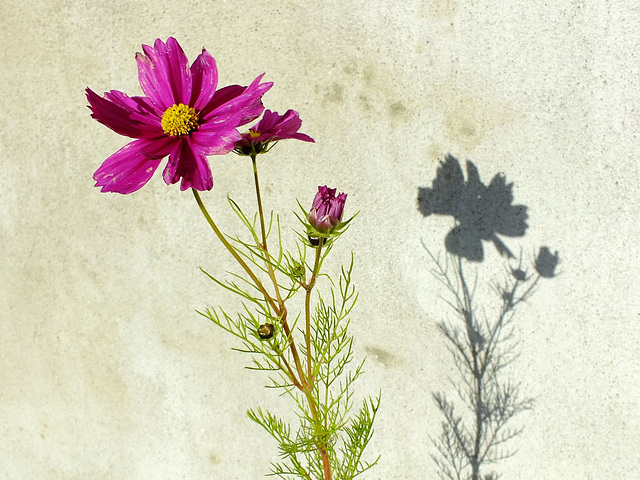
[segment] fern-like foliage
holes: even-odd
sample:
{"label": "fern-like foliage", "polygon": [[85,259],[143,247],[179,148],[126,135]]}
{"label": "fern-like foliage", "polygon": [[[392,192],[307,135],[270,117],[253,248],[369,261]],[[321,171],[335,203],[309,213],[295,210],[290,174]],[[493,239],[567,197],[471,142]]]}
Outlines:
{"label": "fern-like foliage", "polygon": [[[354,365],[353,339],[348,330],[358,293],[352,283],[353,254],[349,265],[341,268],[336,281],[319,272],[337,237],[326,238],[320,246],[314,246],[301,234],[294,253],[283,250],[278,216],[271,216],[264,244],[271,233],[276,232],[277,253],[272,254],[265,249],[257,232],[257,217],[250,221],[235,202],[230,200],[231,207],[249,232],[251,241],[243,241],[238,238],[228,238],[245,261],[260,273],[260,281],[274,290],[270,301],[255,282],[240,275],[229,273],[229,279],[224,280],[205,272],[213,282],[242,298],[242,310],[232,315],[221,307],[211,307],[199,313],[238,339],[240,345],[235,350],[252,355],[250,369],[266,371],[269,375],[268,386],[291,398],[298,420],[291,424],[262,407],[249,410],[248,417],[264,428],[279,445],[280,459],[271,463],[271,475],[281,478],[326,479],[350,480],[357,477],[374,466],[378,460],[364,460],[364,451],[373,436],[373,425],[380,403],[380,397],[365,399],[354,413],[354,383],[363,372],[364,361]],[[305,293],[304,309],[294,315],[286,302],[297,293]],[[261,329],[266,324],[272,326],[271,336],[261,336]],[[314,288],[318,279],[326,288],[323,294]],[[310,251],[315,254],[312,262],[307,258]]]}

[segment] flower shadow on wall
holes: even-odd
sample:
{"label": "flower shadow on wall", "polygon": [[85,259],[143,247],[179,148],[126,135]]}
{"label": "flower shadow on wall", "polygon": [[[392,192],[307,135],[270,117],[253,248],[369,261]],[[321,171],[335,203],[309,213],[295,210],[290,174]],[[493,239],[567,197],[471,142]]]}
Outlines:
{"label": "flower shadow on wall", "polygon": [[523,205],[513,205],[512,183],[507,184],[504,175],[496,174],[488,185],[482,184],[477,167],[470,161],[466,161],[467,177],[466,182],[459,160],[448,154],[438,169],[431,188],[418,187],[418,209],[425,217],[433,214],[453,216],[457,225],[446,235],[445,244],[447,251],[454,255],[478,262],[483,261],[484,255],[482,241],[491,241],[500,253],[510,258],[514,258],[513,254],[498,236],[520,237],[525,234],[527,227],[527,207]]}
{"label": "flower shadow on wall", "polygon": [[[455,320],[441,320],[437,325],[444,338],[457,370],[457,377],[449,379],[454,391],[453,396],[437,391],[432,397],[442,416],[441,435],[432,440],[436,451],[432,456],[440,479],[494,480],[500,477],[495,471],[487,472],[488,467],[513,454],[509,442],[522,432],[522,425],[514,426],[512,420],[519,414],[533,407],[533,400],[522,395],[519,383],[508,377],[506,369],[519,355],[514,318],[516,307],[529,299],[541,279],[554,277],[559,260],[558,252],[552,253],[548,247],[541,247],[536,257],[526,261],[521,253],[517,259],[498,235],[521,238],[527,230],[527,206],[513,204],[512,183],[507,184],[504,175],[495,175],[488,186],[481,183],[477,167],[467,160],[467,180],[456,157],[448,154],[439,167],[431,188],[418,187],[418,209],[426,218],[432,214],[449,215],[455,218],[455,226],[445,237],[446,254],[444,261],[425,247],[435,266],[431,272],[449,293],[446,303],[453,309]],[[483,240],[492,242],[500,254],[507,257],[506,276],[502,280],[489,282],[496,296],[490,299],[494,307],[477,298],[482,266],[477,263],[484,259]],[[476,263],[470,276],[471,261]]]}

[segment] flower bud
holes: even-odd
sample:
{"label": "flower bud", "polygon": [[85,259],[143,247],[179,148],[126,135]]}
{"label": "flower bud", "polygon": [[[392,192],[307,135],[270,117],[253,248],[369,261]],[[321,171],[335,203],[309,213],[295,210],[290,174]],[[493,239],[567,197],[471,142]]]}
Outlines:
{"label": "flower bud", "polygon": [[[347,194],[341,193],[336,196],[336,188],[332,189],[326,186],[319,186],[318,191],[313,201],[312,207],[309,213],[308,220],[310,224],[318,233],[327,234],[331,232],[341,221],[346,200]],[[310,237],[313,237],[313,233],[311,233]]]}
{"label": "flower bud", "polygon": [[321,238],[310,235],[308,235],[308,239],[311,245],[315,247],[319,246],[320,244],[325,245],[327,240],[327,238]]}
{"label": "flower bud", "polygon": [[260,325],[258,329],[258,334],[261,339],[268,339],[272,338],[274,332],[274,328],[273,324],[267,323]]}
{"label": "flower bud", "polygon": [[305,274],[305,265],[294,260],[292,265],[291,268],[291,273],[297,278],[304,278]]}

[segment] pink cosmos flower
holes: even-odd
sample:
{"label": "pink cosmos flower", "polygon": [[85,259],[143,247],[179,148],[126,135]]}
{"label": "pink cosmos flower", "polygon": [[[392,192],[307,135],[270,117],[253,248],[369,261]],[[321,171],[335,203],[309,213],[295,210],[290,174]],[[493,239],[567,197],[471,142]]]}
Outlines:
{"label": "pink cosmos flower", "polygon": [[341,221],[346,200],[348,194],[341,193],[336,196],[336,188],[332,189],[326,186],[319,186],[318,191],[313,201],[312,207],[309,213],[308,219],[312,227],[318,232],[324,234],[331,232]]}
{"label": "pink cosmos flower", "polygon": [[236,142],[235,152],[242,155],[249,155],[253,153],[264,153],[268,148],[268,143],[285,139],[296,139],[308,142],[316,142],[311,137],[298,131],[302,125],[298,112],[290,109],[283,116],[268,109],[264,113],[263,117],[257,124],[250,128],[248,133],[242,134],[242,139]]}
{"label": "pink cosmos flower", "polygon": [[179,44],[172,36],[165,43],[157,39],[152,47],[143,44],[143,53],[136,53],[139,81],[145,96],[130,97],[121,92],[113,90],[101,97],[88,88],[86,92],[93,118],[119,134],[136,139],[123,147],[104,161],[93,177],[102,192],[132,193],[148,182],[164,157],[170,156],[162,176],[167,185],[181,181],[180,189],[210,190],[213,185],[213,178],[206,155],[227,154],[241,137],[236,128],[257,118],[263,110],[261,96],[272,87],[272,82],[260,83],[264,74],[259,76],[247,87],[233,85],[217,90],[218,74],[214,58],[204,49],[191,65]]}

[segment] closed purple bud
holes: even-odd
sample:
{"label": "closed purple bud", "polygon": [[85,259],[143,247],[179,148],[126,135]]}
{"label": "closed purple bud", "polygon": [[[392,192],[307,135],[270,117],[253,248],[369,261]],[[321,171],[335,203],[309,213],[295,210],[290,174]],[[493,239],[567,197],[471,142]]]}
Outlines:
{"label": "closed purple bud", "polygon": [[341,193],[336,196],[336,188],[332,189],[326,186],[319,186],[318,191],[313,201],[311,210],[310,210],[308,219],[313,228],[322,233],[328,233],[336,227],[341,221],[346,200],[348,194]]}

